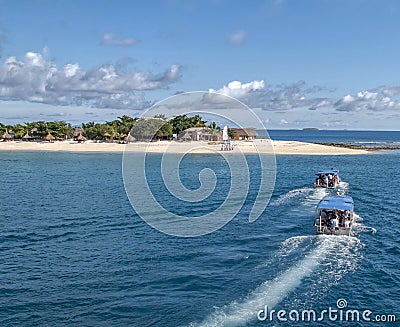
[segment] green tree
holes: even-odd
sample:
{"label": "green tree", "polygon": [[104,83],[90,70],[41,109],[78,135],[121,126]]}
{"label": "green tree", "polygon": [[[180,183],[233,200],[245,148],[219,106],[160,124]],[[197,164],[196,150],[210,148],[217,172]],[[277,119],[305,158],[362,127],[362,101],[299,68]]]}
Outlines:
{"label": "green tree", "polygon": [[140,118],[136,123],[132,129],[131,134],[137,141],[150,141],[156,139],[160,139],[167,138],[172,136],[172,125],[168,121],[158,118]]}
{"label": "green tree", "polygon": [[233,139],[236,135],[237,134],[236,131],[229,128],[228,129],[228,134],[229,138]]}
{"label": "green tree", "polygon": [[196,115],[190,118],[191,124],[192,126],[190,127],[206,127],[206,121],[203,121],[202,118],[199,114]]}
{"label": "green tree", "polygon": [[221,129],[221,128],[222,127],[218,126],[217,125],[213,120],[208,126],[213,132],[218,131],[222,130]]}
{"label": "green tree", "polygon": [[14,125],[9,133],[10,132],[14,133],[15,140],[16,139],[21,139],[28,129],[27,130],[27,126],[22,125],[18,123],[19,124]]}
{"label": "green tree", "polygon": [[126,115],[122,115],[124,116],[118,117],[120,124],[118,125],[117,132],[124,136],[127,136],[135,124],[138,119],[139,118],[133,118]]}

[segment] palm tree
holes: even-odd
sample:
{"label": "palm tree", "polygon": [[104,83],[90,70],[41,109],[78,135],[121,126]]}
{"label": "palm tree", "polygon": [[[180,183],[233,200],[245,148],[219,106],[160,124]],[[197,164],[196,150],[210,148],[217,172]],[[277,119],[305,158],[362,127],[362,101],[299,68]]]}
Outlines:
{"label": "palm tree", "polygon": [[190,127],[206,127],[206,121],[203,121],[201,116],[198,114],[196,115],[191,118],[191,122],[193,126]]}
{"label": "palm tree", "polygon": [[234,139],[234,138],[236,135],[237,134],[236,131],[228,128],[228,134],[229,138]]}

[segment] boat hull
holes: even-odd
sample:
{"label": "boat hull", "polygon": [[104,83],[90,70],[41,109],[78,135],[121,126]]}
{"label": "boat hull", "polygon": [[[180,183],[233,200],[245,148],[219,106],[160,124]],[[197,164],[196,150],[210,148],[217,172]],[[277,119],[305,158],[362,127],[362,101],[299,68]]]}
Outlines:
{"label": "boat hull", "polygon": [[323,226],[322,227],[316,226],[316,234],[319,235],[331,235],[350,236],[351,234],[351,227],[341,227],[334,229]]}

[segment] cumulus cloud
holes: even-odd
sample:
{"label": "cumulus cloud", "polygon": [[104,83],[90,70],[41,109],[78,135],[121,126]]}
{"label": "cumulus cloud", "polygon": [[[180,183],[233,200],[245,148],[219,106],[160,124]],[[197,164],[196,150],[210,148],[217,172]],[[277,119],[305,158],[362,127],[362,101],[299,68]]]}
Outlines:
{"label": "cumulus cloud", "polygon": [[313,95],[322,89],[321,88],[315,87],[308,88],[304,81],[288,85],[267,86],[264,80],[256,80],[246,83],[242,83],[239,81],[233,81],[224,86],[220,90],[209,89],[209,92],[216,92],[236,98],[253,108],[260,108],[264,110],[277,111],[285,111],[297,108],[306,108],[312,110],[328,106],[331,104],[329,99]]}
{"label": "cumulus cloud", "polygon": [[73,63],[58,67],[53,63],[44,59],[42,55],[34,52],[28,52],[22,60],[18,60],[14,57],[8,57],[0,68],[0,100],[18,100],[56,105],[89,105],[102,107],[125,108],[138,109],[149,105],[142,95],[137,95],[138,91],[152,90],[165,88],[179,80],[182,68],[178,65],[172,65],[162,73],[156,74],[149,72],[121,72],[113,65],[104,65],[87,70],[82,69],[79,64]]}
{"label": "cumulus cloud", "polygon": [[356,111],[366,111],[364,110],[372,111],[395,110],[400,109],[400,101],[399,97],[400,93],[400,87],[383,87],[372,90],[361,91],[354,95],[349,94],[344,96],[333,104],[337,111],[343,111],[347,112]]}
{"label": "cumulus cloud", "polygon": [[245,31],[241,30],[240,31],[233,33],[229,35],[228,34],[228,39],[229,43],[233,44],[234,45],[239,45],[243,44],[247,37],[247,33]]}
{"label": "cumulus cloud", "polygon": [[262,80],[257,80],[247,83],[242,83],[239,81],[234,81],[230,82],[227,86],[223,86],[220,90],[209,89],[209,93],[216,92],[225,95],[239,98],[244,96],[250,92],[264,89],[266,83]]}
{"label": "cumulus cloud", "polygon": [[105,33],[101,41],[101,44],[106,45],[115,46],[119,46],[123,47],[130,46],[134,45],[138,43],[138,40],[134,38],[129,38],[120,40],[112,33]]}

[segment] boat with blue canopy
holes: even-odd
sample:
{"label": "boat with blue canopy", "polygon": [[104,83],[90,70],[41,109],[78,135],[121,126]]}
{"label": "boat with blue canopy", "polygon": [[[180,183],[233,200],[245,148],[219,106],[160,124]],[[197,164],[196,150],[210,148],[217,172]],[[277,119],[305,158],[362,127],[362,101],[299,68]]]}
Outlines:
{"label": "boat with blue canopy", "polygon": [[316,174],[316,178],[314,184],[316,188],[328,188],[332,189],[337,187],[339,184],[341,180],[340,181],[339,171],[335,169],[331,168],[332,169],[318,171]]}
{"label": "boat with blue canopy", "polygon": [[345,235],[350,236],[354,221],[354,203],[352,197],[348,196],[326,196],[317,204],[316,215],[314,225],[316,229],[316,234],[339,235]]}

